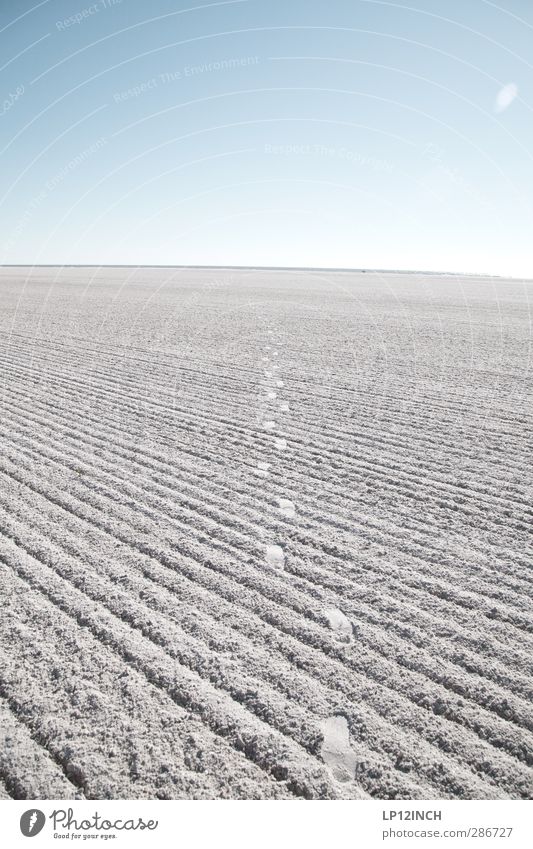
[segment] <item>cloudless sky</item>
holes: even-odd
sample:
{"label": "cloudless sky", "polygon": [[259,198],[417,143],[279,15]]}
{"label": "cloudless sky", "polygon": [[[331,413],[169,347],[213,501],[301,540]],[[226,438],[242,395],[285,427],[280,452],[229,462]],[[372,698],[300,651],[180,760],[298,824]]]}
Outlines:
{"label": "cloudless sky", "polygon": [[533,277],[533,4],[528,0],[405,0],[239,0],[213,3],[169,0],[42,0],[38,2],[0,0],[0,175],[0,263],[277,265],[448,270]]}

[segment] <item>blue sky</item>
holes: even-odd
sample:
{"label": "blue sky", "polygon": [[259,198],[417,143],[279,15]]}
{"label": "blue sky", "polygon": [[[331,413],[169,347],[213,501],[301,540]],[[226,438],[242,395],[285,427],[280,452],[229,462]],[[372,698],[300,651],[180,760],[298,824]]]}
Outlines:
{"label": "blue sky", "polygon": [[0,18],[2,101],[0,107],[0,263],[275,265],[425,269],[533,276],[532,226],[533,222],[533,5],[527,0],[484,1],[413,0],[413,4],[370,0],[241,0],[215,3],[124,0],[1,1]]}

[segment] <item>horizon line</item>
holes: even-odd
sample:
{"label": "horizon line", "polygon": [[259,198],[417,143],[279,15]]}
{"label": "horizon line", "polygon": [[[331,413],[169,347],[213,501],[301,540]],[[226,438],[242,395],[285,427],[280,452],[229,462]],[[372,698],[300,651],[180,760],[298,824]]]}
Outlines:
{"label": "horizon line", "polygon": [[203,269],[276,271],[329,272],[382,274],[409,274],[463,277],[487,277],[497,279],[507,279],[521,281],[533,281],[531,277],[523,276],[517,277],[512,275],[494,274],[483,272],[450,271],[432,270],[400,269],[364,268],[346,267],[285,266],[265,265],[214,265],[192,264],[166,264],[98,263],[40,263],[36,264],[28,263],[0,263],[0,268],[124,268],[170,268],[201,270]]}

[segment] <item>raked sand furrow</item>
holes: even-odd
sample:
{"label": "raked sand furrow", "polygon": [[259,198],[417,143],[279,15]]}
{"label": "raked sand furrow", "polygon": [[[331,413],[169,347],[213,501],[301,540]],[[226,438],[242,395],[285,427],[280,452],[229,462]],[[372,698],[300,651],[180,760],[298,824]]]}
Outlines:
{"label": "raked sand furrow", "polygon": [[[2,645],[5,662],[2,678],[2,694],[36,740],[50,752],[78,793],[90,798],[109,798],[135,796],[168,798],[185,797],[211,798],[213,794],[224,796],[234,780],[248,782],[250,791],[257,780],[257,770],[173,702],[115,656],[105,643],[95,640],[77,620],[65,615],[27,580],[31,558],[0,537],[3,582],[7,588],[13,587],[16,609],[9,605],[9,624],[5,625]],[[16,661],[18,646],[25,646],[23,665],[31,684],[29,688]],[[48,651],[44,657],[38,636],[48,634]],[[277,790],[265,788],[267,794],[277,796]],[[98,740],[93,740],[95,729],[99,729]],[[211,766],[204,760],[208,752]]]}
{"label": "raked sand furrow", "polygon": [[[85,628],[128,666],[140,673],[147,682],[168,696],[176,705],[200,718],[207,728],[229,743],[237,754],[242,753],[272,780],[285,783],[283,789],[304,797],[323,796],[336,798],[336,790],[322,764],[311,756],[300,746],[253,717],[245,707],[238,704],[197,674],[174,662],[162,648],[147,640],[139,641],[132,626],[118,619],[101,604],[93,601],[53,570],[11,541],[0,539],[2,557],[14,571],[45,595],[48,600],[74,621]],[[321,738],[317,732],[316,746]]]}
{"label": "raked sand furrow", "polygon": [[[61,552],[54,568],[59,574],[123,621],[138,630],[144,638],[161,647],[180,664],[199,671],[202,677],[218,688],[224,690],[257,717],[292,738],[314,754],[320,719],[325,718],[342,703],[334,692],[312,680],[298,694],[285,692],[281,698],[290,669],[276,670],[266,651],[262,664],[260,652],[255,645],[240,663],[236,658],[243,653],[243,637],[241,632],[229,634],[212,618],[203,630],[201,616],[197,610],[193,626],[183,620],[172,596],[157,584],[148,585],[144,576],[140,580],[126,583],[122,569],[115,570],[114,579],[105,568],[88,581],[86,564],[72,559],[71,555]],[[422,788],[400,772],[393,772],[394,763],[370,752],[372,739],[360,738],[359,747],[372,767],[366,782],[375,793],[378,786],[371,779],[372,771],[387,776],[387,786],[392,793],[416,798]],[[44,560],[53,560],[57,548],[49,543],[46,536],[37,536],[28,524],[24,550],[34,556],[38,555]],[[5,531],[16,542],[22,526],[1,512]],[[264,675],[255,681],[250,673],[251,668]],[[375,715],[369,725],[383,725]],[[466,782],[475,787],[472,776],[468,775]],[[269,681],[278,688],[278,694],[272,690]],[[350,702],[346,701],[343,709],[350,710]],[[387,734],[392,738],[394,733],[390,727]],[[448,768],[448,778],[454,772]],[[235,648],[238,640],[239,652]]]}
{"label": "raked sand furrow", "polygon": [[[66,342],[56,336],[43,337],[43,328],[39,328],[37,333],[23,334],[12,329],[8,332],[0,328],[0,335],[8,346],[20,345],[23,350],[32,354],[36,347],[48,348],[51,352],[64,351],[81,351],[86,360],[100,360],[108,356],[113,363],[155,364],[158,368],[173,370],[177,367],[194,372],[206,373],[222,377],[238,374],[241,380],[255,370],[249,363],[254,360],[254,351],[246,350],[246,360],[227,362],[190,348],[176,351],[157,344],[148,348],[134,345],[130,339],[118,339],[101,340],[95,344],[95,339],[68,333]],[[426,373],[427,383],[417,380],[411,363],[396,361],[394,365],[396,371],[389,376],[413,381],[419,391],[423,391],[441,405],[443,411],[463,408],[465,404],[472,401],[472,395],[459,392],[459,402],[452,397],[443,402],[443,394],[446,380],[451,381],[451,388],[456,389],[457,380],[465,376],[465,369],[448,366],[436,381],[432,373]],[[372,372],[366,373],[366,368],[356,368],[356,383],[353,379],[353,363],[346,363],[342,355],[332,348],[328,351],[330,367],[327,373],[327,385],[330,392],[344,393],[357,391],[357,386],[362,380],[366,386],[374,382]],[[324,372],[317,371],[317,349],[312,350],[309,355],[295,344],[288,346],[286,336],[275,343],[282,346],[286,371],[297,361],[303,385],[312,384],[317,391],[321,388],[321,378]],[[498,369],[469,369],[467,375],[470,380],[489,375],[488,385],[491,399],[495,398],[494,385],[494,376],[504,375],[506,379],[510,377],[519,384],[527,378],[527,359],[518,361],[520,368],[512,372],[501,371],[501,363]],[[387,382],[387,391],[381,393],[388,398],[400,387]],[[262,343],[257,335],[253,340],[258,348]],[[528,340],[526,331],[525,348],[527,354]],[[514,410],[509,419],[513,421],[516,417]],[[362,365],[366,367],[369,363],[362,359]]]}
{"label": "raked sand furrow", "polygon": [[[354,565],[356,564],[352,564],[351,571],[353,571]],[[493,627],[497,627],[497,623],[494,623]],[[365,567],[366,570],[368,568],[368,564],[366,564]],[[449,615],[449,610],[447,612]],[[428,601],[424,602],[427,603],[427,602]],[[503,633],[502,636],[504,636]],[[379,563],[379,558],[378,561]]]}
{"label": "raked sand furrow", "polygon": [[[437,785],[444,796],[460,794],[466,797],[491,798],[500,794],[494,788],[507,786],[511,781],[511,788],[527,787],[528,771],[524,772],[521,783],[518,775],[523,771],[520,767],[507,765],[505,754],[486,751],[483,758],[477,745],[472,748],[472,755],[468,756],[469,743],[460,738],[468,759],[463,762],[461,757],[448,763],[450,757],[446,752],[454,753],[454,733],[440,737],[435,728],[430,737],[443,751],[435,754],[419,740],[409,745],[410,732],[398,738],[389,731],[379,733],[381,745],[389,755],[394,757],[394,767],[401,772],[426,774]],[[407,788],[417,786],[405,782],[403,775],[395,777],[391,764],[384,770],[379,758],[373,757],[364,745],[365,736],[372,738],[372,727],[383,725],[371,715],[368,720],[368,710],[357,708],[350,707],[364,696],[372,702],[370,690],[365,689],[359,693],[351,693],[346,715],[350,718],[358,743],[359,757],[364,756],[368,775],[358,773],[358,781],[376,796],[384,794],[394,798],[399,791],[403,798],[409,798],[412,794]],[[415,716],[411,723],[414,732],[421,733],[420,717]],[[384,705],[390,709],[381,693],[376,699],[382,710]],[[469,760],[476,751],[480,756],[473,761]],[[152,681],[152,673],[149,666],[148,678]],[[44,589],[41,576],[39,586]],[[209,711],[209,699],[205,708]],[[370,731],[365,731],[367,723]],[[478,773],[476,778],[471,772]],[[442,744],[446,738],[446,747]],[[400,790],[402,783],[405,789]]]}
{"label": "raked sand furrow", "polygon": [[[376,602],[376,600],[373,600],[373,604],[377,603]],[[443,627],[445,627],[444,622],[442,626]]]}
{"label": "raked sand furrow", "polygon": [[[56,799],[83,799],[84,795],[81,789],[69,780],[66,773],[43,746],[33,738],[28,727],[16,716],[7,700],[0,696],[0,775],[8,796],[15,799],[42,799],[50,796]],[[0,692],[3,688],[2,681],[4,675],[0,673]]]}
{"label": "raked sand furrow", "polygon": [[[415,491],[412,482],[404,492],[408,496],[408,500],[401,512],[402,518],[412,512],[413,506],[412,501],[419,501],[420,505],[427,505],[427,499],[431,494],[431,490],[426,490],[427,494],[427,498],[413,495]],[[456,513],[456,521],[464,522],[465,515],[477,516],[482,514],[487,515],[487,510],[481,505],[475,512],[461,504],[458,513]],[[452,502],[441,501],[439,509],[444,516],[444,509],[456,510],[459,508]],[[367,480],[376,475],[380,471],[370,467],[359,470],[366,475]],[[500,537],[503,529],[503,516],[498,525],[493,525],[495,534],[495,539]],[[394,487],[382,482],[380,486],[380,492],[390,490],[397,491],[397,483]],[[308,467],[310,463],[306,463],[301,451],[299,451],[299,465]],[[350,480],[343,473],[344,484],[349,490],[353,485]],[[404,472],[396,472],[399,479],[405,476]],[[418,525],[419,529],[424,526],[419,521]],[[357,488],[360,484],[356,481],[355,485]],[[428,536],[426,530],[426,545]],[[147,422],[144,417],[141,421]],[[251,439],[248,434],[247,439]],[[413,519],[411,519],[411,524],[413,523]],[[315,472],[314,477],[317,477]]]}
{"label": "raked sand furrow", "polygon": [[[175,375],[176,369],[192,376],[203,375],[239,385],[254,377],[255,371],[255,357],[252,351],[249,356],[250,364],[223,362],[219,359],[197,358],[191,350],[177,354],[160,349],[137,349],[129,344],[118,348],[112,345],[95,347],[92,340],[70,337],[69,344],[41,337],[14,333],[7,334],[0,331],[0,337],[4,336],[8,350],[17,349],[35,364],[35,354],[40,362],[45,361],[48,352],[51,359],[58,359],[62,353],[82,358],[85,363],[106,363],[116,369],[119,365],[124,373],[132,366],[141,373],[143,366],[149,366],[152,374]],[[360,385],[364,386],[366,396],[371,387],[376,397],[405,399],[404,385],[415,387],[416,393],[409,393],[411,404],[420,406],[420,413],[429,403],[444,414],[469,411],[479,418],[474,406],[476,398],[475,393],[462,393],[457,401],[452,397],[443,400],[443,385],[437,390],[433,386],[422,384],[409,366],[404,368],[401,388],[395,384],[386,384],[386,392],[371,380],[364,381],[364,371],[358,370],[354,386],[352,370],[346,371],[346,362],[334,356],[334,352],[330,351],[332,367],[327,374],[327,381],[321,382],[322,374],[316,370],[316,351],[309,358],[309,369],[301,351],[290,351],[284,346],[285,371],[295,389],[305,398],[310,395],[327,392],[326,397],[345,403],[350,395],[358,395]],[[501,422],[515,423],[520,417],[514,408],[511,413],[501,413]],[[496,372],[490,371],[489,395],[491,402],[497,398],[492,381]],[[448,369],[454,380],[465,379],[464,370],[457,370],[455,374]],[[527,381],[527,370],[523,368],[521,373],[514,376],[516,381]],[[348,382],[340,383],[338,377],[344,373]],[[481,370],[475,369],[476,380],[482,374]],[[142,357],[131,352],[138,351]]]}
{"label": "raked sand furrow", "polygon": [[[475,732],[487,738],[491,743],[491,745],[497,745],[498,748],[504,747],[515,753],[517,757],[523,758],[524,753],[522,744],[518,742],[518,749],[516,741],[513,745],[511,741],[512,735],[506,743],[504,739],[508,734],[509,729],[505,729],[505,723],[502,724],[498,718],[493,716],[491,720],[492,727],[488,726],[483,727],[483,722],[474,715],[473,719]],[[436,715],[444,715],[446,719],[463,724],[469,725],[468,718],[469,709],[467,705],[457,713],[446,704],[450,697],[448,693],[447,699],[443,702],[438,699],[438,709],[434,710]],[[376,677],[376,673],[373,667],[373,663],[366,661],[361,670],[364,675],[369,673],[372,677]],[[382,672],[382,685],[386,679],[387,685],[388,695],[397,701],[393,688],[389,688],[388,676],[387,672]],[[406,695],[410,696],[410,688],[405,686],[404,676],[400,676],[395,685],[399,684],[400,690],[407,689]],[[448,723],[444,723],[448,726],[448,738],[450,738],[450,731]],[[445,710],[441,710],[440,705],[446,705]],[[410,711],[414,710],[411,705]],[[499,729],[495,732],[494,727]],[[114,532],[117,533],[116,527]],[[307,638],[309,641],[309,633]],[[319,638],[323,641],[323,637]],[[367,669],[364,668],[366,664]],[[122,535],[119,533],[119,537]],[[309,625],[306,627],[309,629]],[[421,715],[423,716],[423,711]],[[504,736],[502,737],[502,732]],[[172,563],[172,554],[171,561]]]}
{"label": "raked sand furrow", "polygon": [[[162,397],[168,396],[168,387],[185,387],[187,396],[199,409],[216,406],[221,399],[235,406],[254,393],[258,378],[257,369],[237,370],[237,377],[233,376],[233,370],[227,363],[222,367],[218,363],[209,370],[184,367],[182,360],[176,360],[174,368],[159,375],[161,365],[155,352],[143,362],[147,367],[145,371],[139,367],[139,360],[133,359],[128,373],[130,358],[116,357],[107,359],[100,356],[88,357],[86,351],[78,351],[70,346],[61,352],[41,350],[44,340],[36,338],[32,342],[31,370],[41,375],[54,376],[58,367],[63,374],[85,375],[89,384],[97,376],[104,384],[136,391],[124,393],[126,397],[141,392],[141,396],[146,398],[160,387],[166,389]],[[402,426],[410,435],[416,432],[417,440],[426,448],[436,444],[435,438],[421,428],[422,424],[434,424],[437,411],[442,425],[445,421],[452,426],[456,435],[462,432],[469,441],[479,423],[471,424],[466,419],[465,399],[454,409],[453,403],[442,404],[440,396],[429,393],[409,398],[410,415],[406,413],[405,394],[398,398],[398,406],[391,405],[391,394],[381,394],[387,403],[368,403],[382,396],[374,391],[354,392],[349,415],[364,431],[366,415],[379,409],[374,437],[385,444],[393,444],[389,432],[379,430],[386,420],[384,413],[393,412],[395,417],[390,422],[394,427],[395,435],[401,443]],[[331,385],[321,387],[314,376],[306,382],[300,375],[300,364],[297,369],[289,375],[291,400],[297,404],[302,424],[307,425],[319,420],[321,429],[325,423],[317,414],[317,390],[326,389],[329,393],[322,398],[327,400],[332,412],[345,411],[346,398],[342,398],[336,403]],[[12,342],[7,346],[0,345],[0,350],[6,350],[8,362],[28,365],[27,345],[14,346]],[[442,433],[438,443],[440,451],[444,447],[454,452],[457,440],[446,442],[446,433]],[[518,431],[505,431],[500,425],[494,432],[509,439],[520,435]],[[490,438],[491,430],[485,427],[484,435]],[[44,367],[49,363],[54,367],[54,372]],[[344,438],[346,431],[338,431]],[[515,417],[508,420],[514,425]]]}
{"label": "raked sand furrow", "polygon": [[[466,606],[467,609],[471,607],[472,603],[469,599],[467,591],[469,585],[466,585],[465,590],[462,594],[458,594],[455,589],[454,582],[457,580],[453,578],[449,588],[439,592],[440,595],[452,598],[461,605]],[[509,616],[505,612],[505,608],[500,605],[497,607],[491,606],[489,609],[491,620],[500,615],[505,619],[509,620]],[[428,571],[427,565],[425,565],[425,561],[421,561],[419,567],[423,573]],[[519,624],[523,619],[523,616],[518,617],[511,615],[512,620]],[[529,628],[529,625],[524,619],[522,627]],[[329,554],[335,554],[338,548],[334,548]],[[305,542],[305,537],[299,541],[301,543]],[[479,584],[475,589],[479,590]],[[416,559],[413,563],[417,564]],[[440,566],[442,572],[442,563]],[[327,551],[328,547],[323,550]],[[442,586],[446,587],[443,582]],[[431,575],[431,571],[427,574]]]}
{"label": "raked sand furrow", "polygon": [[[411,456],[414,450],[413,437],[423,430],[424,420],[410,420],[409,439],[402,439],[398,423],[394,420],[389,428],[380,433],[379,427],[364,426],[364,422],[352,421],[348,430],[340,430],[323,421],[307,421],[300,415],[293,423],[290,436],[296,445],[305,444],[309,449],[309,434],[314,435],[313,449],[320,452],[322,464],[330,454],[334,458],[341,450],[351,469],[358,457],[372,456],[372,451],[380,447],[379,457],[373,455],[371,464],[381,471],[393,469],[403,479],[419,483],[421,476],[426,478],[430,488],[437,487],[463,498],[468,494],[468,487],[476,484],[470,479],[459,486],[445,474],[451,456],[463,457],[465,446],[472,444],[472,434],[464,435],[463,452],[458,451],[459,433],[454,434],[455,438],[449,447],[441,440],[419,446],[423,452],[416,462],[416,476],[400,464],[403,455]],[[136,398],[126,391],[122,381],[116,378],[81,381],[81,373],[73,372],[72,377],[60,370],[42,375],[30,367],[16,366],[6,357],[1,361],[9,369],[16,368],[31,381],[38,385],[44,381],[76,387],[84,386],[86,399],[91,395],[100,402],[110,393],[115,409],[119,398],[122,406],[138,415],[139,403],[143,406],[143,421],[166,416],[167,425],[172,419],[185,420],[193,429],[196,421],[214,426],[216,432],[221,423],[235,433],[250,424],[250,418],[243,418],[238,425],[234,411],[242,412],[242,402],[230,403],[228,393],[223,393],[216,409],[226,409],[231,419],[214,415],[215,407],[198,398],[186,397],[187,405],[179,396],[169,405],[162,404],[149,393]],[[497,505],[524,507],[523,491],[516,489],[515,480],[520,480],[520,466],[517,462],[514,477],[509,479],[513,469],[507,465],[505,477],[496,478],[492,489],[478,488],[473,491],[478,501],[488,498]],[[504,500],[500,497],[502,485],[512,493],[516,490],[516,497]],[[154,409],[152,416],[146,414],[147,409]],[[357,445],[357,457],[353,453],[353,445]],[[301,439],[303,433],[307,437],[304,444]],[[372,408],[367,411],[372,418]],[[191,413],[192,403],[196,412]]]}
{"label": "raked sand furrow", "polygon": [[[0,367],[2,371],[0,486],[1,686],[8,724],[24,753],[42,759],[42,790],[51,795],[53,775],[89,798],[398,798],[533,798],[531,713],[532,583],[528,536],[533,519],[525,463],[531,408],[526,393],[530,327],[525,285],[508,281],[416,275],[261,270],[21,268],[0,270]],[[35,792],[20,758],[0,762],[0,793],[29,797]]]}
{"label": "raked sand furrow", "polygon": [[[444,432],[440,431],[438,438],[430,438],[424,428],[426,424],[435,422],[435,410],[426,411],[429,404],[425,404],[422,413],[415,417],[405,415],[407,439],[402,438],[402,414],[394,408],[395,415],[388,428],[380,430],[384,425],[382,415],[370,425],[366,423],[366,417],[375,419],[375,409],[362,399],[356,405],[357,417],[351,412],[348,429],[335,428],[331,422],[323,419],[307,419],[306,414],[299,409],[298,428],[306,433],[316,431],[324,436],[330,434],[349,446],[356,438],[358,445],[371,448],[378,445],[383,449],[380,454],[391,449],[412,452],[418,443],[424,452],[423,461],[430,464],[429,469],[437,481],[441,475],[446,479],[445,451],[448,461],[450,456],[462,457],[462,452],[458,449],[461,433],[456,420],[450,420],[454,427],[454,439],[447,445]],[[206,404],[209,388],[218,385],[211,374],[199,387],[200,391],[197,396],[186,394],[189,407],[185,406],[179,392],[170,405],[165,405],[154,396],[154,389],[149,378],[148,384],[139,384],[137,377],[135,385],[145,390],[138,399],[148,406],[154,406],[165,413],[185,415],[191,410],[191,404],[215,423],[219,418],[214,413],[221,406],[230,409],[234,422],[236,410],[241,416],[243,398],[252,395],[260,375],[256,374],[252,386],[240,384],[236,402],[231,402],[232,394],[222,390],[222,397],[213,399],[216,403]],[[98,382],[94,380],[95,371],[82,365],[80,369],[73,369],[72,361],[64,360],[65,370],[61,370],[62,362],[54,363],[55,369],[51,372],[41,373],[40,368],[31,368],[19,363],[19,368],[27,369],[26,373],[42,379],[68,381],[70,373],[74,382],[80,381],[83,374],[88,373],[87,388],[100,389],[105,392],[107,386],[125,404],[135,397],[124,383],[134,379],[127,374],[116,377],[99,372]],[[474,431],[463,433],[463,451],[473,445],[477,447],[478,441],[473,441]],[[14,366],[13,358],[7,356],[2,359],[6,366]],[[499,430],[497,435],[499,439],[507,435]],[[509,474],[509,463],[506,469],[506,481]],[[336,410],[333,406],[331,411],[335,419]]]}
{"label": "raked sand furrow", "polygon": [[[489,514],[482,503],[476,508],[472,501],[466,504],[468,492],[461,496],[463,503],[457,505],[452,497],[450,501],[443,500],[441,495],[438,502],[441,513],[444,509],[459,510],[460,519],[464,522],[465,516],[476,517],[477,526],[487,524],[482,517]],[[423,499],[416,494],[416,489],[411,481],[404,491],[409,500],[403,512],[412,510],[412,501],[419,501],[421,505],[427,503],[430,496],[434,498],[440,496],[433,492],[431,486],[425,485],[425,494]],[[370,467],[360,467],[360,471],[365,473],[367,480],[378,475],[380,471],[379,467],[370,466]],[[382,481],[380,487],[380,491],[398,491],[397,483],[393,486]],[[405,479],[405,470],[398,470],[397,464],[392,463],[391,467],[399,480]],[[495,533],[500,534],[504,523],[503,513],[497,524],[491,523]],[[350,480],[346,478],[343,470],[344,482],[346,486],[351,487]],[[507,516],[507,520],[512,525],[512,521]],[[144,415],[142,421],[146,422]],[[420,479],[417,484],[420,485]]]}
{"label": "raked sand furrow", "polygon": [[[268,714],[270,725],[284,734],[295,737],[304,748],[308,748],[315,732],[313,727],[308,725],[308,719],[296,702],[289,708],[284,699],[273,693],[263,680],[263,702],[259,699],[248,704],[244,694],[259,692],[261,682],[254,679],[253,675],[229,656],[219,656],[206,650],[209,637],[206,631],[203,643],[183,630],[172,616],[167,618],[148,608],[143,600],[138,601],[139,590],[132,595],[122,587],[120,581],[111,581],[109,576],[98,572],[88,573],[86,566],[68,553],[69,540],[60,548],[51,541],[45,530],[38,534],[26,515],[13,518],[0,509],[3,534],[18,544],[34,557],[50,564],[63,578],[82,590],[85,594],[132,627],[138,629],[144,638],[161,647],[181,665],[198,671],[201,676],[226,692],[239,703],[244,702],[249,710],[262,719]],[[284,716],[290,716],[290,725],[284,725]]]}
{"label": "raked sand furrow", "polygon": [[[416,592],[418,591],[419,580],[417,579],[413,584],[413,580],[408,581],[410,588]],[[250,553],[253,554],[258,550],[252,540],[251,548],[248,542],[246,542],[246,547],[250,549]],[[442,590],[436,593],[436,597],[444,596],[445,600],[449,597],[449,592]],[[84,487],[83,481],[79,481],[75,478],[72,485],[76,487],[80,486]],[[435,595],[435,587],[428,586],[426,582],[425,590]],[[466,604],[467,608],[472,605],[467,603],[468,598],[463,592],[462,599],[462,603]],[[498,612],[496,608],[491,608],[490,611],[491,619],[493,619]],[[405,567],[402,567],[402,571],[405,572]],[[378,557],[378,563],[380,562]],[[424,586],[422,588],[424,591]]]}

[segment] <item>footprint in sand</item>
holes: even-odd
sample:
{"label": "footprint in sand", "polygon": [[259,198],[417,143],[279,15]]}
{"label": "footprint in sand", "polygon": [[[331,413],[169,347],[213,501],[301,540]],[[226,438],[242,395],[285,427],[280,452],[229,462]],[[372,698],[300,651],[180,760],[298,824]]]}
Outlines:
{"label": "footprint in sand", "polygon": [[262,477],[266,477],[268,474],[268,470],[270,467],[270,463],[261,461],[257,463],[256,474]]}
{"label": "footprint in sand", "polygon": [[337,636],[344,641],[351,641],[353,636],[353,630],[351,621],[348,619],[342,611],[334,607],[331,607],[324,610],[324,614],[328,620],[329,625],[332,630],[336,632]]}
{"label": "footprint in sand", "polygon": [[287,403],[281,403],[279,409],[284,412],[289,411],[289,404]]}
{"label": "footprint in sand", "polygon": [[356,756],[351,748],[348,722],[343,715],[334,715],[321,722],[321,730],[323,734],[323,740],[321,748],[321,756],[335,779],[340,782],[347,782],[354,779],[358,763]]}
{"label": "footprint in sand", "polygon": [[293,502],[289,499],[279,498],[279,508],[283,515],[289,518],[294,518],[296,514],[295,506]]}
{"label": "footprint in sand", "polygon": [[279,388],[283,387],[284,386],[284,382],[281,380],[279,380],[276,382],[276,386]]}
{"label": "footprint in sand", "polygon": [[278,449],[282,450],[286,449],[287,445],[287,444],[286,440],[282,438],[279,438],[275,440],[275,447]]}
{"label": "footprint in sand", "polygon": [[266,429],[273,429],[275,426],[275,421],[271,420],[268,420],[263,422],[263,427]]}
{"label": "footprint in sand", "polygon": [[269,565],[275,568],[284,568],[285,561],[285,557],[282,547],[275,544],[271,544],[266,546],[266,560]]}
{"label": "footprint in sand", "polygon": [[268,392],[267,397],[271,400],[275,399],[277,397],[277,393],[273,391],[272,392]]}

